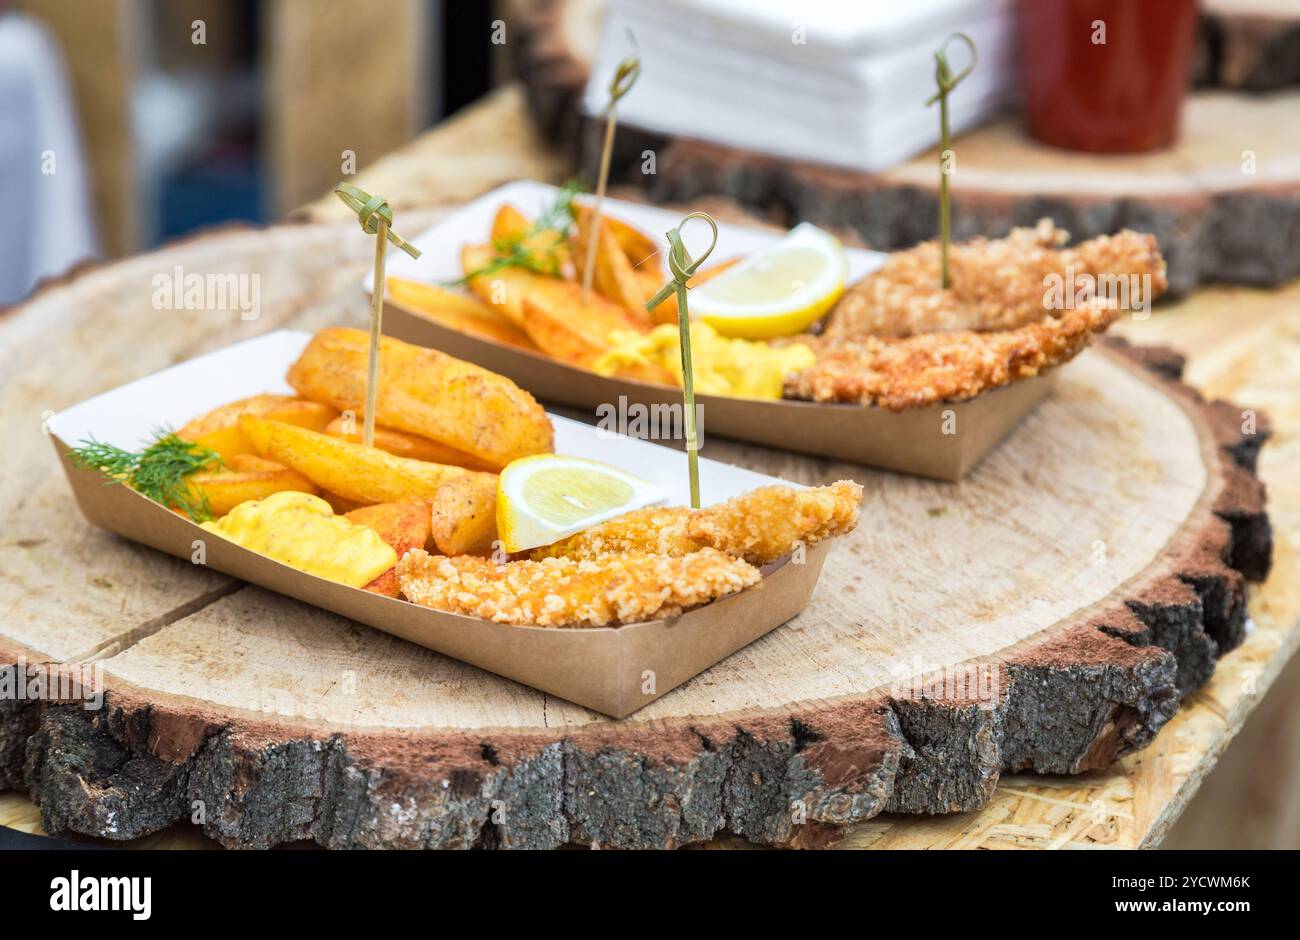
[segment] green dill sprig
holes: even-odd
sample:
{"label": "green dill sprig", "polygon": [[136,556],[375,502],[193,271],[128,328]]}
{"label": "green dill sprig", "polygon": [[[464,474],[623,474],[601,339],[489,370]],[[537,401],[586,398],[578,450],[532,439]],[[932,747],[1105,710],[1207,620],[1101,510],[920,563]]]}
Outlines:
{"label": "green dill sprig", "polygon": [[155,440],[142,451],[133,452],[90,438],[83,441],[69,452],[69,458],[76,468],[96,470],[108,477],[107,484],[123,483],[162,505],[179,509],[196,523],[214,518],[207,497],[191,488],[187,478],[195,472],[222,465],[221,456],[215,451],[180,438],[164,427],[155,431]]}
{"label": "green dill sprig", "polygon": [[[583,189],[579,181],[571,179],[558,190],[555,200],[536,218],[528,230],[514,237],[493,241],[493,247],[497,255],[491,262],[452,281],[444,282],[446,287],[460,287],[479,277],[488,276],[508,268],[520,268],[548,276],[561,276],[564,257],[562,248],[574,220],[573,197]],[[556,236],[549,245],[540,248],[532,243],[536,237],[551,231]]]}

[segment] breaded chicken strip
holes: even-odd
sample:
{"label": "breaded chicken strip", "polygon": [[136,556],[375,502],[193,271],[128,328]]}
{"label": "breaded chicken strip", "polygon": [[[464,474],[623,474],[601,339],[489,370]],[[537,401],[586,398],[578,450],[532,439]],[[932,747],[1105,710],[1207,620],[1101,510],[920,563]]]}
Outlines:
{"label": "breaded chicken strip", "polygon": [[[940,289],[940,243],[927,241],[909,250],[892,253],[884,266],[848,289],[828,317],[822,336],[841,339],[870,335],[898,337],[937,332],[1010,330],[1058,314],[1044,305],[1049,275],[1059,275],[1068,294],[1076,294],[1075,278],[1088,277],[1097,292],[1110,291],[1110,299],[1122,308],[1152,301],[1167,289],[1166,267],[1154,236],[1125,230],[1113,236],[1100,236],[1070,248],[1061,248],[1069,235],[1045,218],[1034,228],[1016,228],[1004,239],[977,238],[950,246],[951,290]],[[1134,296],[1133,286],[1141,290],[1142,281],[1130,282],[1128,275],[1150,275],[1149,295]]]}
{"label": "breaded chicken strip", "polygon": [[631,512],[533,552],[533,559],[547,558],[600,559],[633,551],[683,556],[709,547],[756,565],[763,565],[791,552],[798,541],[808,547],[824,539],[847,533],[855,526],[863,487],[851,481],[840,481],[827,486],[805,489],[777,485],[760,488],[716,505],[696,510],[685,508],[652,508]]}
{"label": "breaded chicken strip", "polygon": [[407,553],[396,566],[402,592],[408,600],[427,607],[485,618],[496,622],[554,627],[600,627],[674,616],[689,608],[745,589],[761,580],[757,569],[743,561],[709,548],[678,557],[637,552],[588,560],[562,558],[502,562],[471,556],[432,556],[418,548]]}
{"label": "breaded chicken strip", "polygon": [[1035,375],[1050,367],[1071,359],[1121,314],[1117,309],[1090,307],[1066,311],[1060,317],[1006,331],[929,333],[904,338],[864,337],[819,342],[817,363],[787,379],[786,396],[791,398],[876,405],[894,411],[969,398],[992,388]]}

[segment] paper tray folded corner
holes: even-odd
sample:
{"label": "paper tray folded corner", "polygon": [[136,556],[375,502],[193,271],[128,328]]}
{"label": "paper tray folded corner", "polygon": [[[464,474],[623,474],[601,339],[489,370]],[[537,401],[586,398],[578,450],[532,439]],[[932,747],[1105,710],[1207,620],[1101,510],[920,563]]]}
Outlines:
{"label": "paper tray folded corner", "polygon": [[808,603],[831,543],[825,541],[809,549],[800,564],[788,557],[768,567],[758,586],[686,612],[678,617],[611,628],[569,629],[509,625],[432,609],[325,580],[287,566],[202,530],[197,525],[123,485],[107,485],[99,472],[74,468],[67,458],[68,445],[52,433],[54,446],[82,513],[94,525],[190,562],[201,539],[207,567],[333,612],[617,719],[627,716],[799,614]]}

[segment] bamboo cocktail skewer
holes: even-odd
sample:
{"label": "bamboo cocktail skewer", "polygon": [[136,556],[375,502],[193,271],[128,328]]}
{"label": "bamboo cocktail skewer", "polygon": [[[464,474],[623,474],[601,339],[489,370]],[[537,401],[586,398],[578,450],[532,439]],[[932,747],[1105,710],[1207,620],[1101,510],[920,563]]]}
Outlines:
{"label": "bamboo cocktail skewer", "polygon": [[596,195],[596,202],[591,222],[583,272],[582,296],[584,305],[589,300],[593,278],[600,224],[612,154],[612,149],[617,121],[616,107],[618,102],[632,87],[639,76],[640,64],[637,55],[630,55],[620,63],[609,86],[610,99],[604,113],[606,123],[603,141]]}
{"label": "bamboo cocktail skewer", "polygon": [[422,253],[391,230],[392,213],[383,197],[373,196],[348,183],[340,182],[335,188],[335,192],[348,207],[357,213],[363,232],[375,235],[375,256],[373,272],[369,352],[362,441],[365,446],[372,447],[374,442],[375,408],[379,375],[379,341],[382,331],[382,317],[385,282],[384,274],[387,243],[391,241],[413,258],[419,258]]}
{"label": "bamboo cocktail skewer", "polygon": [[[715,221],[707,213],[695,212],[686,216],[679,225],[665,233],[670,246],[668,262],[672,278],[644,306],[651,312],[671,295],[676,295],[683,383],[684,418],[691,504],[691,508],[700,509],[700,496],[698,462],[698,445],[690,336],[690,323],[687,303],[688,283],[715,248],[718,236],[718,229]],[[711,227],[712,242],[699,258],[692,259],[681,238],[681,231],[691,219],[701,219]]]}
{"label": "bamboo cocktail skewer", "polygon": [[[937,101],[940,105],[941,140],[939,153],[940,169],[940,195],[941,287],[948,290],[951,286],[949,252],[951,235],[949,184],[948,180],[949,172],[945,166],[946,155],[950,152],[950,137],[948,103],[948,94],[973,71],[977,61],[977,52],[974,42],[963,33],[953,33],[948,36],[944,43],[934,54],[936,65],[935,75],[938,91],[926,101],[927,107]],[[971,60],[968,66],[960,73],[953,75],[947,60],[946,48],[955,39],[963,41],[970,50]]]}

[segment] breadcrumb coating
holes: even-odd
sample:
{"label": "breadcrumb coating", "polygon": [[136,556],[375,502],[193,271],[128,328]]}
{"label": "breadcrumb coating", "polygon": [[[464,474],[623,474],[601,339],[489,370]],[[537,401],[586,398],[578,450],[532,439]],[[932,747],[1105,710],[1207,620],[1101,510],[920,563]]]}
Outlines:
{"label": "breadcrumb coating", "polygon": [[502,562],[471,556],[432,556],[420,548],[407,552],[396,566],[403,596],[419,605],[505,623],[551,627],[601,627],[676,616],[686,609],[746,589],[762,580],[758,570],[745,562],[708,547],[679,557],[636,552],[590,560],[554,558]]}
{"label": "breadcrumb coating", "polygon": [[[1099,292],[1111,286],[1109,301],[1124,310],[1152,300],[1167,288],[1166,266],[1153,235],[1124,230],[1117,234],[1092,239],[1070,248],[1061,248],[1069,235],[1045,218],[1034,228],[1015,228],[1003,239],[977,238],[950,246],[951,290],[940,288],[941,249],[938,241],[925,242],[909,250],[892,253],[883,267],[849,288],[828,316],[822,336],[835,339],[856,338],[866,335],[899,337],[936,332],[1012,330],[1056,314],[1045,303],[1050,274],[1060,276],[1071,294],[1075,293],[1074,278],[1087,277]],[[1133,287],[1140,288],[1142,275],[1150,275],[1149,296],[1134,296]],[[1118,297],[1112,296],[1121,285],[1116,277],[1126,280]],[[1128,281],[1128,275],[1138,275],[1139,281]]]}
{"label": "breadcrumb coating", "polygon": [[1121,314],[1119,310],[1095,306],[1066,311],[1061,317],[1004,331],[931,333],[902,338],[866,336],[821,344],[817,363],[787,379],[786,397],[816,401],[875,405],[893,411],[970,398],[981,392],[1035,375],[1072,358]]}
{"label": "breadcrumb coating", "polygon": [[587,560],[608,558],[631,552],[645,552],[681,556],[711,548],[760,566],[791,552],[798,542],[808,547],[822,540],[847,533],[856,525],[863,487],[847,479],[827,486],[804,489],[782,486],[766,486],[703,509],[653,508],[630,512],[531,553],[534,559],[566,557]]}

